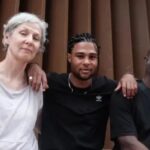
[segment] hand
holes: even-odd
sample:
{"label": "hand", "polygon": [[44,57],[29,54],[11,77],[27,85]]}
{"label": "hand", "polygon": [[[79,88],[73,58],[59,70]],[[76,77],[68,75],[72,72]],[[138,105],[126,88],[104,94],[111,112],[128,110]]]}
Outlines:
{"label": "hand", "polygon": [[134,97],[137,92],[137,82],[133,75],[131,74],[127,74],[123,75],[123,76],[120,80],[115,90],[115,91],[119,91],[117,90],[122,89],[122,92],[125,98],[126,97],[129,99]]}
{"label": "hand", "polygon": [[29,83],[32,87],[34,90],[38,91],[40,88],[42,83],[42,87],[44,91],[45,90],[48,88],[47,79],[45,72],[36,64],[29,64],[27,71],[27,74],[29,79]]}

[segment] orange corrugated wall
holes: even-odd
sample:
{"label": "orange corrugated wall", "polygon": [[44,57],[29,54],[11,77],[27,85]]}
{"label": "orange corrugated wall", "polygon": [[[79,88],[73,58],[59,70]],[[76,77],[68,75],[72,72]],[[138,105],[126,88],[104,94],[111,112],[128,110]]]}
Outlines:
{"label": "orange corrugated wall", "polygon": [[[3,25],[8,18],[18,12],[26,11],[34,13],[38,15],[44,19],[49,23],[48,36],[49,42],[46,47],[46,51],[44,54],[40,54],[36,57],[35,61],[39,63],[43,67],[45,71],[67,72],[66,50],[68,37],[72,36],[74,34],[84,32],[90,32],[94,34],[96,38],[98,43],[101,47],[100,58],[99,73],[107,76],[113,79],[119,79],[123,73],[128,72],[133,72],[137,78],[141,78],[143,74],[144,70],[144,63],[143,59],[147,51],[150,47],[150,43],[149,39],[150,33],[150,0],[0,0],[0,11],[1,9],[0,18],[0,40],[2,39]],[[111,144],[109,134],[109,124],[108,128],[105,146],[106,149],[111,149]],[[2,60],[5,54],[2,50],[2,44],[0,44],[0,59]]]}

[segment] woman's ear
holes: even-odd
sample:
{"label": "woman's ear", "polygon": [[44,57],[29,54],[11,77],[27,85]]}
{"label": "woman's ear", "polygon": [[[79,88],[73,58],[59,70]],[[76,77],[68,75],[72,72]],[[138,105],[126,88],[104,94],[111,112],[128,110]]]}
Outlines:
{"label": "woman's ear", "polygon": [[9,34],[8,33],[4,33],[3,36],[2,42],[4,50],[8,50],[7,49],[9,45],[9,39],[8,41],[9,37]]}
{"label": "woman's ear", "polygon": [[5,33],[4,32],[2,41],[3,45],[8,45],[10,43],[8,41],[9,33]]}

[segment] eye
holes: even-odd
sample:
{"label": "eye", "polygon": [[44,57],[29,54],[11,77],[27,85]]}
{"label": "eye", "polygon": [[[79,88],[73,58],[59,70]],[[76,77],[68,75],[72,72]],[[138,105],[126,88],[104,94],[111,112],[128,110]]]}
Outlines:
{"label": "eye", "polygon": [[33,39],[36,41],[40,41],[41,39],[39,36],[35,35],[34,34]]}
{"label": "eye", "polygon": [[23,36],[26,36],[28,33],[26,31],[22,31],[19,33]]}
{"label": "eye", "polygon": [[97,59],[97,55],[92,55],[88,57],[90,58],[88,59],[95,60]]}
{"label": "eye", "polygon": [[80,59],[83,59],[84,57],[84,55],[78,55],[76,56]]}

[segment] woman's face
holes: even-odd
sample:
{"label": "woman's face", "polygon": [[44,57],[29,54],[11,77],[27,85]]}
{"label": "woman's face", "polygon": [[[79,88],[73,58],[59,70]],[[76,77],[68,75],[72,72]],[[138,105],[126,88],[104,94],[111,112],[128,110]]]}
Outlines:
{"label": "woman's face", "polygon": [[41,42],[42,34],[41,29],[38,24],[34,23],[24,23],[20,25],[19,26],[9,33],[6,34],[4,38],[5,38],[5,43],[9,45],[8,46],[7,53],[11,54],[15,58],[22,61],[26,62],[30,62],[36,55],[38,53],[41,46]]}

